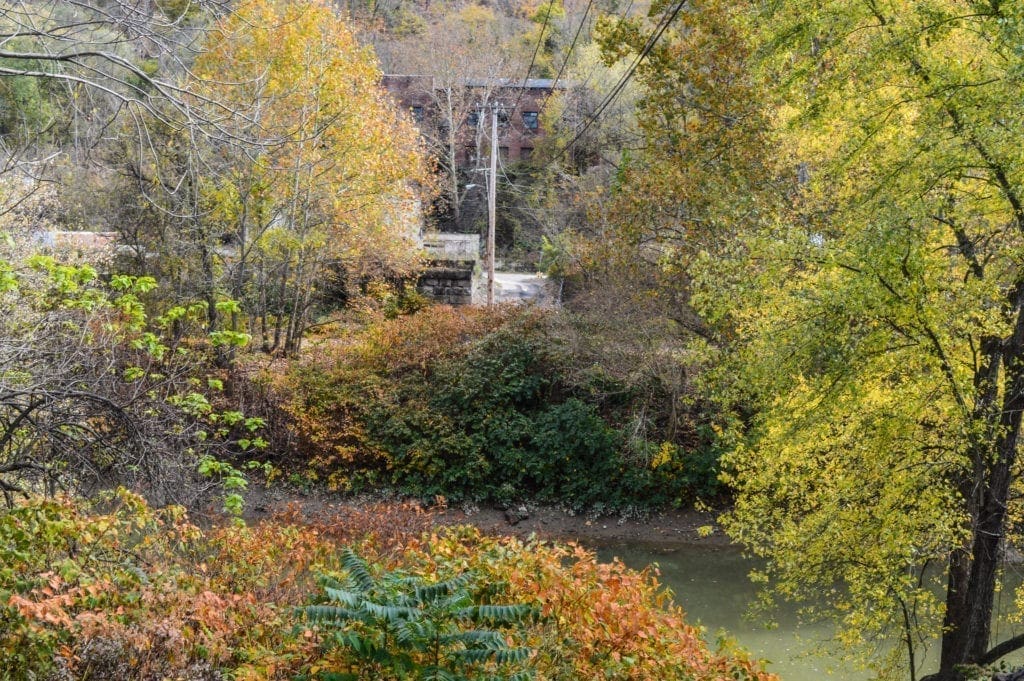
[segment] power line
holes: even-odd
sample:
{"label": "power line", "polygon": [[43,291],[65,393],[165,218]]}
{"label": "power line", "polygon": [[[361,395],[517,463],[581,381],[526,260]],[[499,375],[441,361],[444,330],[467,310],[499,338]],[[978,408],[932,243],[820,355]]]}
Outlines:
{"label": "power line", "polygon": [[588,0],[588,4],[580,21],[579,25],[561,66],[558,71],[544,100],[539,107],[542,111],[552,95],[557,84],[569,62],[570,58],[579,38],[593,4],[594,0]]}
{"label": "power line", "polygon": [[[543,108],[553,94],[554,86],[557,81],[568,64],[569,58],[582,29],[588,12],[592,4],[592,0],[591,1],[586,11],[568,52],[559,73],[541,106]],[[635,0],[629,0],[629,2],[616,23],[616,29],[626,20]],[[585,89],[599,68],[599,64],[595,64],[583,82],[580,86],[581,89]]]}
{"label": "power line", "polygon": [[[619,18],[616,24],[616,31],[624,23],[634,3],[634,0],[630,0],[622,14]],[[599,64],[596,64],[592,69],[580,87],[585,88],[589,83],[597,71]]]}
{"label": "power line", "polygon": [[557,158],[562,156],[572,145],[576,143],[595,121],[599,118],[614,99],[618,96],[635,73],[640,64],[653,49],[665,31],[681,11],[687,0],[680,0],[671,12],[664,15],[655,30],[646,42],[644,47],[635,59],[627,71],[609,93],[591,116],[587,119],[582,127],[567,144],[563,145],[553,157]]}
{"label": "power line", "polygon": [[687,0],[680,0],[671,13],[667,13],[663,16],[640,52],[625,73],[619,80],[595,111],[585,122],[583,126],[568,143],[559,150],[555,157],[561,156],[570,147],[578,141],[590,126],[600,117],[610,104],[622,91],[631,79],[642,61],[649,54],[664,32],[681,10]]}
{"label": "power line", "polygon": [[548,0],[547,11],[529,65],[524,76],[523,82],[511,111],[512,112],[516,111],[528,83],[530,74],[544,39],[544,35],[547,29],[555,0]]}

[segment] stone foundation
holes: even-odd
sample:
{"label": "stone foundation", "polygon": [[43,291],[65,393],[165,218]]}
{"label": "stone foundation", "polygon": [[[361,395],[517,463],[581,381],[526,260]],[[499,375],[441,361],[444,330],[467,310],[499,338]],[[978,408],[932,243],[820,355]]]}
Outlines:
{"label": "stone foundation", "polygon": [[436,302],[457,306],[473,304],[473,279],[476,262],[472,260],[436,260],[429,263],[428,267],[422,272],[417,284],[418,292]]}

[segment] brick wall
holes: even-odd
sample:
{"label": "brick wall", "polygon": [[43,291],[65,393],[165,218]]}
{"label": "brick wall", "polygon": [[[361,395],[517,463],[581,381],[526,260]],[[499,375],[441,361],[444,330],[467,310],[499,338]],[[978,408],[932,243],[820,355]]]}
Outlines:
{"label": "brick wall", "polygon": [[[489,79],[485,80],[466,80],[466,100],[483,102],[486,94],[491,101],[503,107],[499,128],[499,147],[503,159],[511,161],[526,160],[532,153],[538,140],[543,134],[539,124],[539,116],[546,100],[556,85],[549,79],[530,79],[525,82],[508,79]],[[409,112],[420,126],[437,126],[444,120],[435,109],[435,100],[431,93],[434,87],[434,80],[431,76],[411,75],[384,75],[382,84],[403,109]],[[482,112],[476,116],[471,116],[459,129],[459,162],[464,168],[473,167],[488,155],[488,149],[481,150],[477,159],[477,126],[483,127],[482,140],[489,138],[490,122],[486,113]]]}

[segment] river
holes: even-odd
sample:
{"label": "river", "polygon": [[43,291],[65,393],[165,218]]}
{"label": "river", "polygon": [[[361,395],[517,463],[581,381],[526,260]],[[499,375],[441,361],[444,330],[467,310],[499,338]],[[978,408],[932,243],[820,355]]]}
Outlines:
{"label": "river", "polygon": [[617,557],[628,566],[639,569],[655,562],[661,572],[660,581],[671,589],[677,602],[683,607],[690,622],[700,624],[706,628],[709,641],[713,642],[722,629],[756,657],[768,661],[767,669],[776,673],[785,681],[809,681],[830,678],[840,681],[863,681],[869,677],[866,672],[856,673],[847,668],[831,669],[837,663],[822,656],[809,654],[830,634],[830,629],[822,624],[798,628],[795,609],[785,607],[775,614],[777,626],[769,629],[763,622],[746,616],[749,606],[758,591],[747,577],[754,564],[742,556],[738,548],[695,545],[662,549],[654,545],[605,546],[597,551],[602,561]]}
{"label": "river", "polygon": [[[768,629],[763,622],[745,616],[758,590],[746,577],[755,564],[742,556],[739,548],[687,545],[668,548],[653,545],[632,544],[600,547],[596,551],[602,560],[621,559],[627,566],[639,569],[656,562],[661,573],[660,581],[670,588],[692,623],[698,623],[706,628],[708,641],[714,642],[718,630],[724,630],[756,657],[768,661],[767,668],[780,676],[783,681],[808,681],[826,679],[841,681],[864,681],[870,678],[869,672],[857,670],[823,654],[813,654],[830,635],[831,627],[824,624],[799,625],[795,608],[784,603],[775,614],[778,627]],[[995,633],[998,641],[1021,632],[1023,625],[1012,627],[1004,621],[996,626]],[[1008,612],[1013,604],[1012,589],[1005,589],[998,602]],[[1010,662],[1024,665],[1024,656],[1015,656]],[[1012,572],[1020,572],[1024,566],[1015,566]],[[1020,583],[1020,574],[1009,581]]]}

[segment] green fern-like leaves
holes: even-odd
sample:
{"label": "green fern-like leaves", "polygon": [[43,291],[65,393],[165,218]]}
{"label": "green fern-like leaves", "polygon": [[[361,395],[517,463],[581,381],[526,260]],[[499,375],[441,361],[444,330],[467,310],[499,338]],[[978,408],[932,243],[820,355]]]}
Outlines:
{"label": "green fern-like leaves", "polygon": [[459,616],[474,622],[485,622],[498,625],[511,624],[520,624],[536,614],[536,610],[532,606],[521,604],[515,604],[501,605],[489,604],[487,605],[476,605],[459,610]]}
{"label": "green fern-like leaves", "polygon": [[341,561],[342,565],[348,574],[350,580],[359,591],[365,594],[373,589],[375,585],[375,581],[371,575],[367,563],[349,547],[343,547],[341,550]]}
{"label": "green fern-like leaves", "polygon": [[521,625],[535,614],[535,609],[527,605],[478,603],[474,596],[480,593],[473,573],[464,572],[444,581],[432,582],[396,571],[375,570],[349,547],[341,550],[340,560],[345,572],[344,580],[325,578],[321,603],[303,608],[306,624],[332,633],[325,637],[326,644],[346,649],[354,659],[355,675],[351,670],[322,673],[320,678],[378,679],[385,673],[392,677],[442,681],[468,681],[481,678],[523,681],[534,678],[528,664],[533,651],[529,648],[510,646],[504,631]]}

